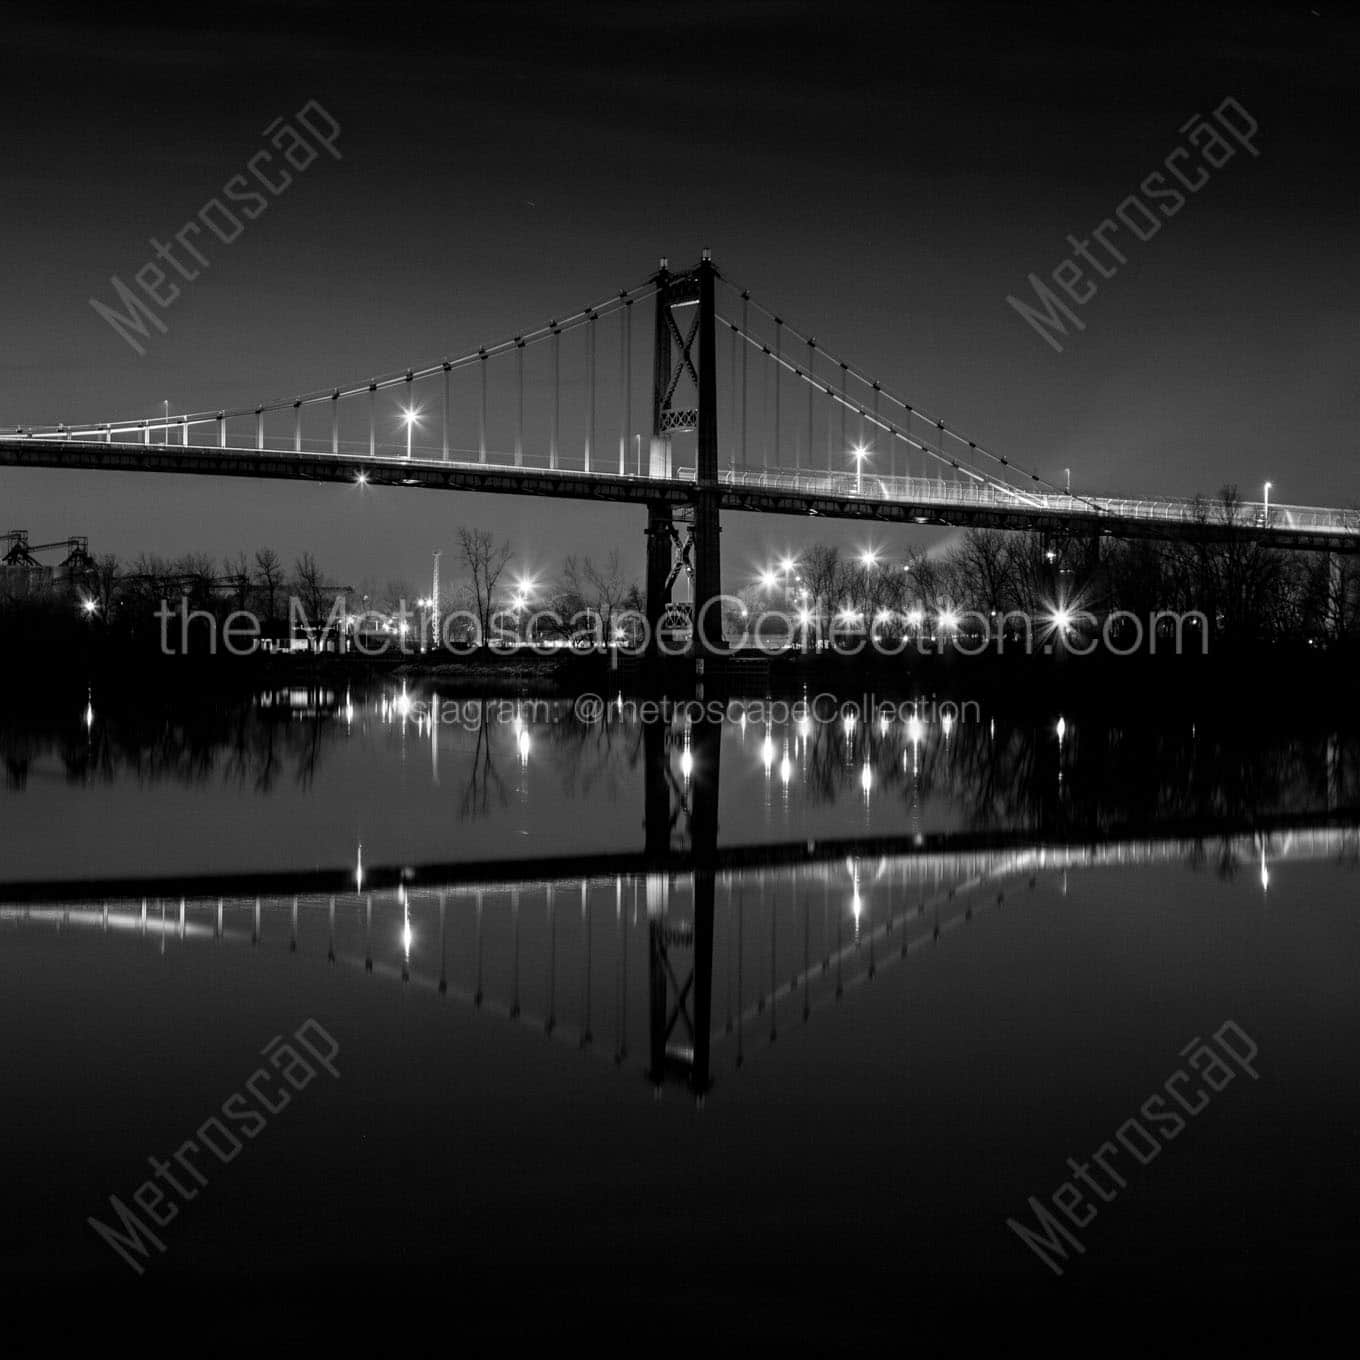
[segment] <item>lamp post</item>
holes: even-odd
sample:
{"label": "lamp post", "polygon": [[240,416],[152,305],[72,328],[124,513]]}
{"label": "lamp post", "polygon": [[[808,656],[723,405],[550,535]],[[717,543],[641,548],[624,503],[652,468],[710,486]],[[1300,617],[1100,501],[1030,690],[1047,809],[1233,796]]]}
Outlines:
{"label": "lamp post", "polygon": [[413,408],[409,407],[403,409],[403,417],[406,427],[406,457],[409,461],[412,456],[412,432],[417,423],[418,412]]}
{"label": "lamp post", "polygon": [[855,489],[856,495],[862,494],[862,473],[864,461],[868,455],[868,449],[862,445],[857,445],[851,450],[856,462],[856,482]]}
{"label": "lamp post", "polygon": [[1273,483],[1267,480],[1264,484],[1264,518],[1268,523],[1270,506],[1270,493]]}
{"label": "lamp post", "polygon": [[[426,624],[428,620],[428,612],[425,620],[418,620],[418,650],[423,653],[427,650],[426,639]],[[433,603],[429,597],[422,597],[417,600],[417,608],[422,611],[428,611]]]}

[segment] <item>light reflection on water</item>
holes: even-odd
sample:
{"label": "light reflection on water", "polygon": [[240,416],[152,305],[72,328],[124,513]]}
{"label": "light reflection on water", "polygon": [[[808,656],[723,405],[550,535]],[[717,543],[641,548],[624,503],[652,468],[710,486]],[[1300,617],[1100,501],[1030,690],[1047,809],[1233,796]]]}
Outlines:
{"label": "light reflection on water", "polygon": [[[233,892],[228,879],[219,895],[81,898],[79,884],[61,898],[29,901],[16,889],[0,905],[0,925],[142,939],[158,950],[216,944],[285,949],[445,995],[623,1063],[632,1058],[655,1083],[691,1079],[700,1016],[691,979],[700,976],[711,1005],[702,1041],[739,1068],[750,1045],[775,1041],[781,1024],[806,1021],[817,1011],[989,914],[1021,911],[1032,894],[1066,899],[1073,879],[1098,896],[1102,878],[1213,867],[1220,882],[1259,883],[1257,897],[1264,906],[1273,868],[1297,874],[1313,865],[1352,878],[1360,866],[1360,825],[1224,837],[1213,843],[1181,836],[1114,841],[1107,844],[929,851],[911,855],[850,854],[798,863],[716,871],[706,889],[698,871],[600,873],[544,878],[509,868],[501,880],[374,885],[359,855],[348,887],[326,892],[303,880],[291,891]],[[682,992],[681,1030],[657,1035],[656,1022],[675,1002]]]}
{"label": "light reflection on water", "polygon": [[1208,733],[1187,723],[1175,730],[1074,723],[1061,716],[1026,726],[995,719],[955,722],[944,716],[728,721],[718,735],[680,720],[647,726],[618,697],[595,723],[579,721],[571,700],[449,700],[405,682],[368,691],[293,688],[270,691],[244,703],[194,707],[150,718],[95,701],[65,723],[33,724],[12,716],[0,731],[7,785],[0,797],[10,834],[0,848],[0,879],[50,876],[67,864],[69,846],[79,845],[84,877],[146,872],[148,827],[156,828],[153,861],[166,873],[315,867],[348,863],[361,842],[373,862],[512,859],[570,852],[608,852],[689,843],[697,810],[717,796],[717,839],[724,844],[984,830],[1087,831],[1193,820],[1212,830],[1214,819],[1341,809],[1360,802],[1356,741],[1340,734]]}
{"label": "light reflection on water", "polygon": [[[26,1036],[25,1063],[5,1088],[18,1111],[13,1157],[32,1172],[14,1204],[30,1269],[126,1270],[87,1229],[86,1217],[233,1089],[269,1034],[316,1014],[339,1039],[344,1080],[292,1108],[267,1143],[223,1174],[217,1210],[173,1225],[194,1267],[230,1273],[248,1241],[251,1270],[381,1256],[504,1270],[523,1265],[526,1239],[547,1259],[569,1259],[585,1233],[599,1259],[667,1269],[677,1246],[693,1261],[764,1261],[801,1284],[808,1258],[899,1261],[903,1237],[932,1245],[912,1264],[915,1280],[1014,1276],[1028,1285],[1039,1271],[1003,1226],[1168,1073],[1186,1039],[1233,1017],[1258,1041],[1271,1081],[1231,1093],[1242,1118],[1221,1118],[1160,1163],[1139,1208],[1091,1236],[1094,1260],[1161,1260],[1169,1241],[1227,1270],[1261,1263],[1355,1201],[1343,1169],[1319,1190],[1307,1167],[1348,1165],[1355,1062],[1318,1038],[1355,1031],[1360,783],[1354,739],[1340,735],[1119,729],[1080,721],[766,723],[642,728],[613,705],[604,724],[574,722],[569,702],[536,717],[526,701],[468,729],[426,720],[428,694],[401,685],[367,693],[280,691],[266,701],[140,716],[99,701],[53,726],[8,719],[0,734],[8,784],[0,799],[0,1004]],[[1233,1214],[1191,1213],[1208,1184],[1227,1187]]]}

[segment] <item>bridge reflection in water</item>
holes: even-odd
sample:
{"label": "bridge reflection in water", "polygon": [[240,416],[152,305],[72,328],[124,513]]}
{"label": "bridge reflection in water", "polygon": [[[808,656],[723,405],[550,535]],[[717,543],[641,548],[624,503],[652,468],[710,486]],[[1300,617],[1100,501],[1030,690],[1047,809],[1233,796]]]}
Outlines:
{"label": "bridge reflection in water", "polygon": [[501,876],[472,881],[416,867],[352,871],[348,890],[315,891],[326,875],[280,875],[281,892],[254,878],[251,892],[178,895],[166,880],[148,881],[146,894],[98,896],[75,884],[0,885],[0,923],[143,937],[162,951],[213,943],[282,950],[354,968],[410,987],[425,988],[647,1077],[657,1090],[676,1082],[702,1099],[718,1070],[740,1068],[747,1056],[874,979],[878,973],[940,943],[986,913],[1011,908],[1043,880],[1065,883],[1069,871],[1179,864],[1258,873],[1264,891],[1275,863],[1313,861],[1360,865],[1360,808],[1343,813],[1286,817],[1243,834],[1186,833],[1091,843],[1005,843],[989,849],[970,836],[739,847],[664,856],[661,869],[608,869],[617,856],[581,859],[578,872],[539,876],[536,864],[505,865]]}

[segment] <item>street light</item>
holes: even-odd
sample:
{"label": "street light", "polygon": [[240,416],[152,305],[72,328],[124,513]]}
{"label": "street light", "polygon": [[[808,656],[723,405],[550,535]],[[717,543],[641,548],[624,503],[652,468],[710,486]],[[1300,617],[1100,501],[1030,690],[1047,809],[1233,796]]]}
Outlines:
{"label": "street light", "polygon": [[856,444],[851,451],[856,461],[856,495],[862,494],[862,472],[864,461],[869,455],[869,451],[863,444]]}
{"label": "street light", "polygon": [[863,551],[860,558],[862,566],[867,570],[871,570],[878,564],[878,557],[877,550],[871,547]]}
{"label": "street light", "polygon": [[1264,517],[1268,520],[1270,507],[1269,503],[1271,490],[1273,485],[1269,480],[1264,483]]}
{"label": "street light", "polygon": [[418,411],[412,407],[403,408],[402,416],[406,426],[406,459],[412,459],[412,432],[418,421]]}

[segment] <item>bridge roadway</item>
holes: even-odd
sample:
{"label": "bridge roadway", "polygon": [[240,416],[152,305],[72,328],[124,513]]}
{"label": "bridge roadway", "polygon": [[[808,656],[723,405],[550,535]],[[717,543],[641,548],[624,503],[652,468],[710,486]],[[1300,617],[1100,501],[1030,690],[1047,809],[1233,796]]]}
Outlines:
{"label": "bridge roadway", "polygon": [[[1247,540],[1278,548],[1360,554],[1360,510],[1243,503],[1230,523],[1211,504],[1176,498],[1140,499],[1072,495],[1003,488],[997,484],[837,472],[729,468],[718,475],[720,510],[953,527],[982,527],[1086,536],[1210,542]],[[681,468],[672,477],[545,467],[531,463],[515,467],[504,453],[492,461],[378,455],[65,438],[0,437],[0,466],[237,477],[518,495],[683,507],[693,503],[696,487],[694,470]]]}
{"label": "bridge roadway", "polygon": [[544,857],[362,866],[361,876],[351,867],[289,871],[272,870],[158,877],[0,881],[0,904],[132,899],[291,896],[470,889],[492,891],[566,881],[581,882],[689,874],[701,867],[717,875],[843,866],[846,861],[892,859],[921,866],[923,872],[966,875],[986,870],[995,857],[1028,854],[1046,857],[1050,866],[1166,862],[1184,857],[1194,846],[1287,837],[1295,855],[1360,856],[1360,806],[1258,817],[1173,819],[1109,826],[1101,829],[960,831],[718,846],[701,856],[683,848]]}

